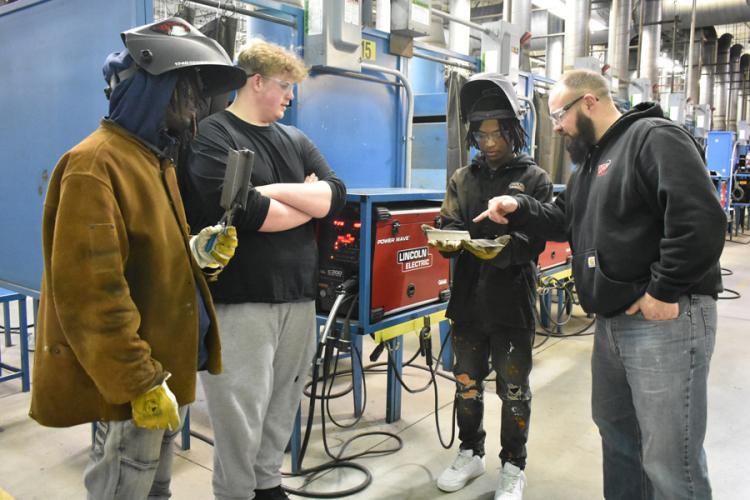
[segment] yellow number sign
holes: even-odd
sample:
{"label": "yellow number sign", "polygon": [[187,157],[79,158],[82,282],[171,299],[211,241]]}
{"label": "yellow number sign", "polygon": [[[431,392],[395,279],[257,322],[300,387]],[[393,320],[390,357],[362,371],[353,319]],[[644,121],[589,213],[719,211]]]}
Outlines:
{"label": "yellow number sign", "polygon": [[376,60],[376,43],[371,40],[367,40],[363,39],[361,42],[361,60],[374,61]]}

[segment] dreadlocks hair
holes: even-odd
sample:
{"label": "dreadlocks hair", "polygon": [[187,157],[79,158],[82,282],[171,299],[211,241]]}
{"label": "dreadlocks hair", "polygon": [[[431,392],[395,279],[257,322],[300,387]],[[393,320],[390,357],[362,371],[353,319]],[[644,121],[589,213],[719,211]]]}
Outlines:
{"label": "dreadlocks hair", "polygon": [[[509,144],[513,151],[514,155],[518,155],[527,145],[527,135],[519,120],[512,118],[506,119],[496,119],[502,135],[505,141]],[[481,149],[474,137],[474,132],[477,132],[484,120],[481,121],[473,121],[469,123],[469,129],[467,135],[467,142],[477,149]]]}

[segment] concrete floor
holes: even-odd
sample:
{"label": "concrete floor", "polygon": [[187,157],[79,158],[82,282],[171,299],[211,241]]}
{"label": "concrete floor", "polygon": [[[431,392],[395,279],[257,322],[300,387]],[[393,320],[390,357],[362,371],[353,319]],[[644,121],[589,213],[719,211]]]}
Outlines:
{"label": "concrete floor", "polygon": [[[589,362],[592,336],[551,340],[535,351],[532,387],[534,398],[529,448],[527,500],[575,500],[601,498],[601,462],[599,437],[590,415],[590,379]],[[330,447],[335,454],[342,442],[355,434],[379,430],[397,433],[403,440],[403,449],[394,454],[357,460],[372,471],[373,481],[369,488],[348,498],[373,500],[410,499],[492,499],[499,468],[499,403],[491,383],[487,388],[485,423],[487,431],[487,473],[473,481],[464,490],[446,495],[435,488],[435,477],[453,460],[458,444],[448,451],[439,446],[435,426],[433,389],[416,394],[402,393],[402,418],[394,424],[384,423],[386,376],[380,373],[367,374],[367,406],[363,419],[352,429],[339,430],[329,423],[326,428]],[[750,246],[727,242],[721,264],[735,273],[725,277],[725,286],[743,294],[740,300],[721,300],[719,304],[719,329],[709,383],[709,427],[706,446],[715,499],[750,499],[750,466],[747,459],[750,434],[747,418],[750,413],[750,306]],[[86,425],[68,429],[52,429],[39,426],[28,418],[29,395],[20,391],[20,380],[0,383],[0,500],[4,490],[19,500],[85,498],[81,475],[86,463],[91,429]],[[172,496],[177,499],[211,499],[212,448],[195,438],[189,451],[176,450]],[[360,473],[346,470],[330,472],[308,485],[309,490],[328,491],[353,487],[363,478]],[[439,417],[446,440],[449,434],[452,382],[439,378]],[[304,465],[308,467],[325,461],[318,417]],[[358,440],[347,449],[347,453],[393,446],[393,441],[377,436]],[[211,435],[202,394],[193,408],[193,429]],[[344,422],[351,422],[351,400],[348,396],[332,402],[332,414]],[[429,379],[425,371],[406,368],[403,379],[413,387],[421,387]],[[2,348],[5,362],[18,357],[17,347]],[[406,337],[405,358],[415,351],[414,334]],[[365,360],[374,346],[367,338],[364,347]],[[290,486],[302,485],[300,478],[284,480]],[[290,470],[288,456],[284,469]],[[422,357],[415,362],[424,366]]]}

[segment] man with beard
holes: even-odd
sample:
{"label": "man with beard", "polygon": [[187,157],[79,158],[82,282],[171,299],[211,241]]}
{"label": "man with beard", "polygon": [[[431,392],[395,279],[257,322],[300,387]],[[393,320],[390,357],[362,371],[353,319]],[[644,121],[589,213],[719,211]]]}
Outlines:
{"label": "man with beard", "polygon": [[706,430],[707,377],[715,340],[717,295],[722,289],[719,259],[723,247],[727,221],[707,172],[700,148],[685,130],[664,117],[658,104],[642,103],[623,116],[616,110],[603,77],[591,71],[576,70],[565,73],[550,93],[549,105],[556,132],[568,138],[568,149],[577,167],[566,188],[553,203],[544,204],[524,195],[498,197],[489,201],[487,210],[474,220],[485,218],[552,239],[569,240],[573,253],[573,274],[582,309],[597,316],[592,363],[592,413],[603,443],[604,496],[608,499],[711,498],[711,492],[703,443]]}
{"label": "man with beard", "polygon": [[335,214],[345,202],[345,188],[310,139],[295,127],[278,123],[294,96],[295,85],[308,75],[303,62],[293,53],[273,43],[254,38],[239,54],[237,64],[247,73],[247,81],[230,107],[203,120],[190,152],[188,187],[188,216],[193,224],[207,224],[221,217],[220,195],[229,149],[248,148],[256,153],[247,207],[234,218],[242,244],[231,263],[211,287],[221,325],[224,369],[221,375],[201,374],[202,380],[215,437],[213,487],[215,499],[242,499],[271,500],[288,498],[282,488],[280,470],[314,352],[318,256],[314,220]]}
{"label": "man with beard", "polygon": [[240,87],[245,81],[244,71],[233,67],[224,49],[180,18],[172,18],[126,31],[121,35],[127,50],[108,56],[103,71],[108,87],[109,113],[98,129],[62,157],[53,171],[44,205],[43,222],[44,267],[30,416],[43,425],[62,427],[97,421],[94,443],[84,477],[89,499],[161,499],[170,497],[172,445],[187,407],[195,398],[196,372],[203,369],[215,374],[221,371],[220,346],[214,308],[201,266],[216,272],[229,262],[238,243],[233,228],[208,227],[191,239],[177,186],[173,153],[194,134],[197,109],[205,104],[204,98]]}
{"label": "man with beard", "polygon": [[442,229],[468,230],[473,239],[487,239],[508,242],[499,253],[500,246],[478,246],[472,241],[463,242],[462,247],[429,242],[447,256],[457,257],[447,315],[453,321],[452,340],[456,361],[453,370],[456,380],[456,416],[459,429],[460,449],[454,461],[438,478],[437,485],[443,491],[452,492],[463,488],[469,481],[485,472],[485,431],[482,426],[484,381],[490,372],[490,363],[497,376],[496,391],[502,402],[500,457],[502,466],[495,500],[521,499],[525,485],[526,445],[529,433],[531,397],[529,378],[532,365],[531,353],[535,331],[536,261],[546,242],[487,220],[475,223],[471,220],[484,210],[489,199],[497,195],[526,193],[541,203],[552,199],[552,185],[546,173],[525,153],[526,139],[520,120],[523,113],[511,83],[499,74],[483,73],[474,76],[461,87],[460,98],[463,121],[469,122],[468,141],[480,151],[471,164],[457,170],[449,181],[441,211]]}

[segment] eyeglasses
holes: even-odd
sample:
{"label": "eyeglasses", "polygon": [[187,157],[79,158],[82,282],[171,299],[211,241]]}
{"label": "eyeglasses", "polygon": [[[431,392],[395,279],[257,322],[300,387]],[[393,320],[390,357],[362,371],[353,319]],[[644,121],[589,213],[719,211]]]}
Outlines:
{"label": "eyeglasses", "polygon": [[496,130],[491,132],[486,133],[481,131],[476,131],[472,133],[472,136],[477,143],[484,143],[491,139],[492,139],[493,143],[505,138],[501,130]]}
{"label": "eyeglasses", "polygon": [[262,78],[275,82],[283,92],[287,92],[292,89],[295,84],[294,82],[279,79],[272,77],[261,75]]}
{"label": "eyeglasses", "polygon": [[585,94],[576,98],[565,105],[561,108],[555,111],[550,113],[550,119],[552,120],[553,124],[558,125],[561,121],[566,112],[570,109],[585,96]]}

